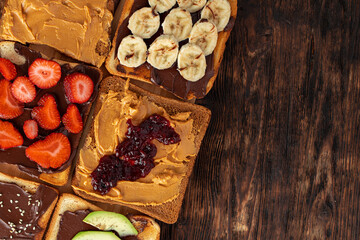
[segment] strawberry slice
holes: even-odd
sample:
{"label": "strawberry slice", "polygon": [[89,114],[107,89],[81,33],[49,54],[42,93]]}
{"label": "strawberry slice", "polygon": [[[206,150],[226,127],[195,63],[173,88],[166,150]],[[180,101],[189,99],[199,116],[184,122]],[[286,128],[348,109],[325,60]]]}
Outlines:
{"label": "strawberry slice", "polygon": [[19,132],[12,124],[12,123],[5,121],[1,121],[0,119],[0,148],[2,149],[6,149],[14,147],[21,146],[23,143],[23,138]]}
{"label": "strawberry slice", "polygon": [[50,88],[56,85],[60,79],[61,77],[61,67],[58,63],[53,61],[40,58],[38,58],[31,64],[28,70],[28,73],[30,81],[38,87],[42,89],[45,89]]}
{"label": "strawberry slice", "polygon": [[24,103],[28,103],[33,101],[35,99],[36,95],[36,90],[34,85],[33,84],[27,77],[23,76],[21,77],[16,78],[11,87],[11,91],[13,96],[19,101]]}
{"label": "strawberry slice", "polygon": [[0,58],[0,72],[6,80],[13,80],[17,75],[17,73],[15,65],[9,60],[4,58]]}
{"label": "strawberry slice", "polygon": [[83,122],[79,111],[75,104],[70,104],[67,108],[67,110],[65,114],[64,114],[62,118],[62,122],[64,123],[66,129],[70,132],[76,134],[82,131],[83,127]]}
{"label": "strawberry slice", "polygon": [[64,134],[60,133],[52,133],[43,140],[39,140],[28,147],[25,151],[26,156],[31,160],[34,161],[42,167],[45,168],[54,168],[54,169],[58,168],[66,162],[70,158],[71,148],[70,143],[68,139]]}
{"label": "strawberry slice", "polygon": [[27,138],[31,139],[35,139],[38,135],[38,125],[36,121],[34,120],[27,120],[24,122],[23,129],[25,134]]}
{"label": "strawberry slice", "polygon": [[73,103],[84,103],[89,100],[93,92],[94,86],[92,79],[88,76],[84,74],[80,73],[74,73],[65,77],[64,82],[65,93],[69,101]]}
{"label": "strawberry slice", "polygon": [[40,107],[34,107],[32,111],[31,112],[31,117],[37,121],[40,126],[44,129],[51,130],[56,129],[60,124],[60,115],[58,110],[56,101],[53,95],[49,94],[44,94],[40,100],[39,99],[38,106]]}
{"label": "strawberry slice", "polygon": [[0,81],[0,118],[5,119],[11,119],[15,118],[19,116],[23,113],[24,109],[24,108],[23,104],[17,101],[13,96],[11,92],[11,84],[8,80],[3,79],[1,80]]}

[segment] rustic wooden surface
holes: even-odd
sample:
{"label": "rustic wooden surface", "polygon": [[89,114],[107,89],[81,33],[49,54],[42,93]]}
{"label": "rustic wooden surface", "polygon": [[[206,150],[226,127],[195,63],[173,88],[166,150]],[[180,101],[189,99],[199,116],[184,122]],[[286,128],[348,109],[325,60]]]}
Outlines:
{"label": "rustic wooden surface", "polygon": [[210,108],[214,114],[196,163],[178,222],[173,225],[162,224],[162,239],[359,239],[360,223],[360,176],[360,136],[359,132],[360,118],[360,2],[352,0],[343,1],[289,0],[260,0],[240,1],[238,17],[227,47],[219,76],[210,94],[198,103]]}

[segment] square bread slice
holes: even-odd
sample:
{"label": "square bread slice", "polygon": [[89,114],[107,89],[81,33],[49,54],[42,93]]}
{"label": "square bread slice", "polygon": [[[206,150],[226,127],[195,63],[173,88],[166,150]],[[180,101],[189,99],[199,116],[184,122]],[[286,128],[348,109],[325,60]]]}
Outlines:
{"label": "square bread slice", "polygon": [[[62,77],[56,86],[48,89],[37,89],[37,96],[33,101],[24,105],[24,113],[14,119],[6,120],[2,120],[11,122],[14,126],[23,136],[24,142],[22,146],[0,151],[0,165],[5,167],[9,164],[17,166],[19,170],[33,177],[44,181],[54,185],[61,186],[66,184],[70,178],[70,173],[73,161],[77,152],[78,145],[82,136],[82,132],[75,134],[69,133],[61,122],[59,127],[53,131],[44,130],[39,127],[39,136],[33,140],[26,138],[23,132],[23,125],[25,121],[31,119],[31,111],[37,104],[39,100],[44,94],[49,93],[55,97],[57,104],[57,109],[62,117],[65,113],[69,103],[65,95],[65,91],[63,85],[64,78],[69,74],[76,72],[87,74],[93,81],[95,87],[92,97],[85,103],[81,104],[77,104],[84,123],[86,122],[93,102],[96,97],[98,85],[102,78],[102,73],[100,69],[81,63],[73,63],[52,59],[61,65],[62,71]],[[42,139],[52,132],[60,132],[67,136],[70,142],[71,148],[71,154],[67,162],[57,169],[43,169],[36,163],[27,158],[25,154],[26,148],[35,142]],[[36,59],[42,57],[41,53],[30,49],[26,46],[19,43],[8,41],[0,41],[0,57],[8,59],[16,65],[18,76],[22,76],[27,75],[29,66]]]}
{"label": "square bread slice", "polygon": [[[133,85],[118,77],[108,77],[100,84],[98,99],[94,108],[93,120],[89,126],[90,129],[85,140],[85,144],[80,149],[79,158],[72,184],[75,193],[87,199],[114,204],[123,205],[137,210],[164,222],[173,223],[177,221],[185,191],[203,138],[210,120],[211,112],[207,108],[194,104],[166,98],[153,94]],[[106,155],[114,154],[116,146],[125,136],[127,119],[130,119],[136,125],[154,113],[160,114],[168,119],[174,128],[180,135],[181,141],[177,144],[164,145],[156,140],[151,141],[157,148],[157,153],[154,158],[155,166],[148,175],[135,181],[118,181],[116,186],[110,190],[107,194],[103,195],[93,189],[91,175],[98,165],[100,158]]]}
{"label": "square bread slice", "polygon": [[87,1],[71,0],[67,1],[59,0],[44,1],[22,0],[2,0],[0,6],[0,39],[5,40],[17,41],[24,44],[28,43],[48,45],[69,56],[77,60],[91,64],[100,67],[103,63],[110,49],[111,42],[110,37],[111,26],[113,18],[113,13],[118,3],[118,0],[99,0]]}
{"label": "square bread slice", "polygon": [[[58,198],[58,191],[55,189],[39,183],[25,180],[7,175],[0,172],[0,235],[6,239],[24,239],[24,237],[38,240],[42,239],[54,208]],[[12,207],[7,209],[6,208],[8,201],[10,201]],[[23,192],[28,195],[15,194],[15,192]],[[15,216],[19,215],[19,219],[10,220]],[[16,233],[21,234],[25,234],[25,236],[17,236]],[[36,220],[37,220],[36,224],[32,221]],[[29,222],[25,221],[29,218]]]}
{"label": "square bread slice", "polygon": [[[60,229],[60,225],[63,214],[67,211],[74,212],[81,210],[102,211],[102,209],[88,202],[83,199],[72,194],[64,193],[60,197],[55,209],[48,229],[46,235],[45,240],[54,240],[59,239],[58,234]],[[158,240],[160,237],[160,227],[153,219],[146,216],[140,215],[130,215],[126,217],[128,217],[138,231],[138,235],[131,238],[131,239],[136,240]],[[60,239],[65,240],[71,240],[61,236],[60,235]]]}
{"label": "square bread slice", "polygon": [[[143,7],[149,7],[148,0],[127,0],[121,2],[117,11],[121,11],[118,26],[112,42],[112,48],[106,60],[105,66],[111,74],[120,76],[126,78],[130,78],[156,84],[169,91],[178,97],[189,100],[195,98],[202,98],[210,91],[217,76],[222,59],[226,44],[235,21],[237,13],[237,0],[228,0],[231,7],[231,15],[230,20],[226,29],[218,34],[218,39],[216,47],[213,53],[207,57],[208,68],[207,73],[210,77],[205,77],[196,82],[191,82],[184,79],[179,75],[181,77],[173,77],[178,74],[177,71],[171,71],[167,78],[160,77],[156,74],[152,75],[152,67],[147,63],[145,63],[136,68],[128,67],[121,65],[117,57],[118,48],[122,39],[123,38],[131,33],[127,26],[129,17],[137,10]],[[199,13],[194,13],[193,19],[198,18]],[[163,19],[162,15],[167,13],[162,13],[159,18]],[[162,32],[161,22],[159,32]],[[150,41],[154,39],[151,37]],[[149,39],[145,42],[148,43]],[[212,65],[212,70],[210,69]]]}

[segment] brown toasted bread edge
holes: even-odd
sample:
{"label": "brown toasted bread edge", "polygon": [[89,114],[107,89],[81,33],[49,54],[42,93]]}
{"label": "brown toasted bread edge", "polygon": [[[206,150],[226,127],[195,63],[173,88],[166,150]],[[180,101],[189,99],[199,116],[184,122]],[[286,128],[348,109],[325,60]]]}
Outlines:
{"label": "brown toasted bread edge", "polygon": [[[146,82],[152,83],[150,79],[150,69],[149,69],[143,65],[136,68],[132,68],[123,66],[125,72],[118,71],[117,68],[119,61],[116,56],[117,52],[116,46],[116,42],[119,28],[124,20],[128,17],[135,0],[127,0],[124,4],[121,9],[122,10],[118,25],[116,31],[115,35],[112,41],[112,46],[108,56],[106,59],[105,64],[106,68],[111,74],[126,78],[131,78]],[[217,45],[213,52],[214,56],[214,76],[210,78],[206,88],[206,94],[210,91],[212,87],[217,76],[220,65],[223,58],[223,54],[225,50],[226,44],[231,32],[231,30],[219,32]],[[237,13],[237,0],[228,0],[231,6],[231,16],[235,22]],[[186,99],[190,100],[196,96],[190,93]]]}
{"label": "brown toasted bread edge", "polygon": [[[164,108],[168,113],[173,114],[176,112],[192,112],[190,117],[194,119],[193,131],[196,132],[195,137],[195,143],[197,148],[196,155],[190,159],[187,172],[181,183],[179,196],[173,200],[159,205],[155,205],[139,206],[135,204],[120,203],[119,202],[93,192],[87,192],[77,186],[77,181],[76,174],[78,171],[76,170],[75,175],[73,179],[72,186],[75,193],[87,199],[115,204],[123,205],[137,210],[164,222],[167,223],[174,223],[177,221],[189,178],[192,172],[196,157],[210,120],[211,113],[210,110],[202,106],[163,97],[150,93],[140,88],[130,84],[128,89],[138,95],[146,96],[153,102]],[[116,91],[120,91],[124,88],[125,80],[115,76],[113,77],[109,77],[103,80],[100,87],[98,97],[102,93],[106,93],[110,90]],[[93,115],[94,117],[102,105],[97,101]],[[87,135],[90,136],[94,133],[92,125]]]}
{"label": "brown toasted bread edge", "polygon": [[[14,183],[16,184],[25,190],[31,193],[35,193],[37,189],[41,184],[41,183],[30,181],[15,177],[10,176],[6,174],[0,172],[0,181],[3,182]],[[41,240],[44,234],[50,220],[51,215],[56,204],[58,199],[58,196],[51,204],[47,210],[41,217],[39,220],[38,224],[43,230],[40,232],[35,236],[35,240]],[[54,188],[50,187],[54,190],[58,193],[58,190]]]}

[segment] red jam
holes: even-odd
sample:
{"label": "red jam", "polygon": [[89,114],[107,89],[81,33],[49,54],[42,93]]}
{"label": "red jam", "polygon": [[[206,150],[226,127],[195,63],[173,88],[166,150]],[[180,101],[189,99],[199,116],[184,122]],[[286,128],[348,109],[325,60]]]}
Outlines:
{"label": "red jam", "polygon": [[131,119],[127,120],[128,130],[127,128],[126,139],[119,144],[116,149],[116,153],[112,155],[107,155],[101,158],[98,167],[91,173],[92,181],[92,185],[95,191],[99,192],[103,195],[107,193],[111,188],[116,186],[117,181],[123,180],[134,181],[147,175],[155,165],[153,159],[157,152],[157,147],[151,142],[154,138],[165,145],[174,144],[180,142],[180,137],[170,125],[170,122],[165,118],[159,115],[155,114],[145,120],[138,126],[133,126]]}

